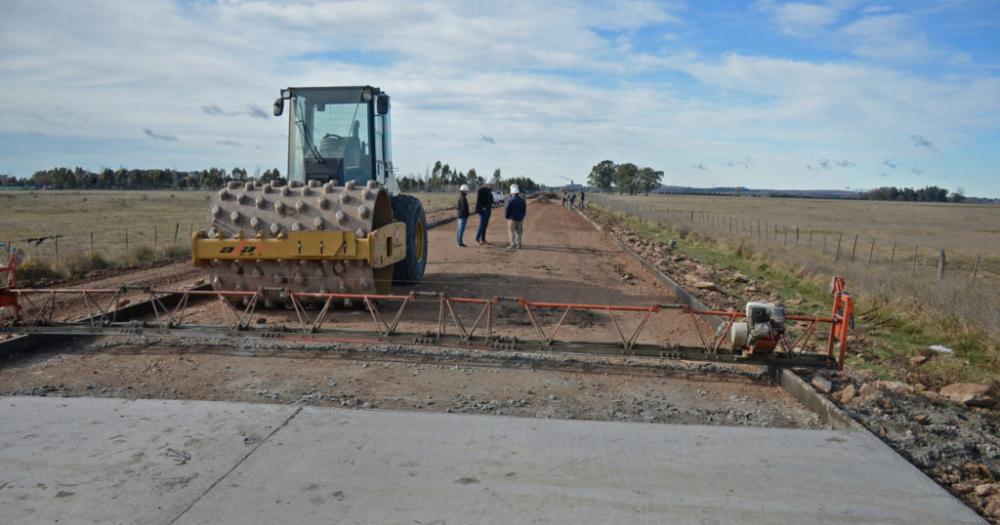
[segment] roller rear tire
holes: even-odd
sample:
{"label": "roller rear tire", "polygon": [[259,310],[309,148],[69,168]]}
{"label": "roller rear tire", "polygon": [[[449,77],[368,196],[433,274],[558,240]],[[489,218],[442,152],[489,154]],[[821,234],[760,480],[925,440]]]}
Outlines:
{"label": "roller rear tire", "polygon": [[409,195],[398,195],[392,197],[391,202],[394,216],[396,221],[404,222],[406,226],[406,242],[407,250],[406,257],[394,265],[393,280],[395,284],[415,284],[421,281],[426,267],[427,255],[427,228],[424,210],[419,199]]}

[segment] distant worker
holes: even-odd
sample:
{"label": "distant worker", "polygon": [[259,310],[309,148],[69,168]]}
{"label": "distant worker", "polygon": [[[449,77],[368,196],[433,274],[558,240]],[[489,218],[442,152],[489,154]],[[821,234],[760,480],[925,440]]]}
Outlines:
{"label": "distant worker", "polygon": [[574,209],[575,205],[576,197],[576,193],[574,192],[570,194],[570,203],[569,207],[571,210]]}
{"label": "distant worker", "polygon": [[526,206],[525,202],[521,197],[518,185],[514,184],[510,186],[510,193],[511,197],[508,202],[505,211],[505,217],[508,222],[508,228],[510,240],[510,245],[507,250],[521,249],[523,231],[523,223],[526,213]]}
{"label": "distant worker", "polygon": [[478,189],[477,194],[475,208],[475,213],[479,215],[479,223],[476,238],[476,243],[482,245],[487,244],[486,234],[494,201],[493,202],[492,186],[489,184],[485,184]]}
{"label": "distant worker", "polygon": [[463,237],[470,211],[466,196],[470,189],[468,185],[462,184],[459,189],[460,193],[457,205],[457,246],[462,247],[466,247],[463,241]]}
{"label": "distant worker", "polygon": [[565,207],[567,206],[567,199],[568,197],[567,192],[564,191],[562,194],[562,206]]}
{"label": "distant worker", "polygon": [[580,190],[580,202],[579,209],[584,209],[585,207],[585,194],[584,190]]}

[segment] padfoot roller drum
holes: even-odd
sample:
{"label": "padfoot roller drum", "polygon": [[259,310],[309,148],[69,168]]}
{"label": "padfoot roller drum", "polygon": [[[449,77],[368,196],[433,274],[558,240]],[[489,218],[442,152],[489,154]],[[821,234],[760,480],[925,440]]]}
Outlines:
{"label": "padfoot roller drum", "polygon": [[[291,306],[288,292],[353,293],[387,293],[396,273],[397,281],[420,280],[426,247],[423,211],[417,200],[402,195],[393,199],[375,180],[361,186],[350,181],[342,186],[312,180],[306,185],[292,183],[286,187],[252,181],[232,182],[216,193],[211,204],[207,230],[194,235],[193,246],[195,264],[207,268],[213,289],[231,291],[256,291],[264,307]],[[397,204],[401,216],[394,217],[393,204]],[[410,268],[415,258],[420,268]],[[406,206],[411,199],[417,206]]]}

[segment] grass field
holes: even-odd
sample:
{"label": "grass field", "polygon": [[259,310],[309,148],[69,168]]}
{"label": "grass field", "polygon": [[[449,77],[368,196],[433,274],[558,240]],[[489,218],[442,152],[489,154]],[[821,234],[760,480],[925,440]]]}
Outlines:
{"label": "grass field", "polygon": [[[103,267],[128,266],[184,256],[189,253],[189,239],[192,231],[204,228],[212,193],[203,191],[4,191],[0,196],[0,242],[11,243],[22,250],[36,266],[44,266],[58,274],[66,275]],[[414,194],[422,200],[427,211],[452,207],[455,195],[443,193]]]}
{"label": "grass field", "polygon": [[721,221],[720,227],[727,229],[730,216],[735,220],[734,230],[741,230],[746,223],[752,222],[754,228],[759,220],[762,227],[799,228],[803,243],[808,232],[814,232],[814,244],[819,244],[822,236],[828,236],[828,247],[841,232],[847,241],[857,235],[865,242],[860,244],[867,249],[875,238],[878,254],[887,257],[893,241],[897,242],[897,260],[904,259],[905,247],[911,254],[915,244],[930,254],[941,248],[964,259],[978,254],[1000,259],[1000,205],[990,205],[809,199],[672,195],[628,196],[596,195],[589,196],[611,205],[622,202],[633,211],[645,211],[671,217],[674,221],[686,218],[697,222],[712,219],[703,214],[710,214]]}
{"label": "grass field", "polygon": [[[865,360],[854,363],[902,379],[910,356],[938,343],[953,349],[959,359],[937,360],[930,367],[940,378],[979,381],[1000,380],[1000,285],[997,273],[1000,245],[993,230],[998,226],[1000,207],[785,199],[672,196],[638,197],[590,195],[587,202],[618,217],[649,236],[677,239],[680,251],[714,266],[732,268],[765,280],[784,298],[804,297],[818,304],[825,304],[829,277],[834,274],[846,276],[848,288],[859,302],[858,337],[870,348]],[[887,253],[877,252],[871,264],[867,263],[872,238],[909,246],[909,253],[901,248],[894,264]],[[863,237],[856,257],[851,257],[852,244],[845,241],[838,259],[834,245],[842,230],[852,241],[855,234]],[[939,280],[931,248],[948,250],[946,278]],[[915,243],[929,251],[914,270],[910,257]],[[978,254],[982,265],[973,286],[969,269]],[[799,244],[794,243],[794,226],[799,225]],[[814,231],[813,242],[808,244],[807,231]],[[821,235],[829,236],[825,246],[818,240]]]}
{"label": "grass field", "polygon": [[[29,257],[57,268],[65,265],[72,266],[94,254],[111,266],[139,262],[164,254],[173,256],[186,253],[190,231],[203,227],[210,197],[210,192],[122,191],[17,191],[0,193],[0,206],[3,210],[0,225],[0,241],[9,242],[23,250]],[[39,242],[28,239],[47,238]]]}

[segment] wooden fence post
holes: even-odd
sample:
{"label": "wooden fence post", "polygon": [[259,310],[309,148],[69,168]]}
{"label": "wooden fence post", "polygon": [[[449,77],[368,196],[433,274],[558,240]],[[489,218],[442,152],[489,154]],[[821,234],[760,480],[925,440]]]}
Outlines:
{"label": "wooden fence post", "polygon": [[91,231],[89,236],[90,238],[90,251],[91,257],[93,257],[95,253],[94,244],[94,235],[92,231]]}
{"label": "wooden fence post", "polygon": [[60,259],[59,246],[59,240],[58,242],[59,237],[57,234],[54,238],[55,255],[56,261],[57,263]]}
{"label": "wooden fence post", "polygon": [[971,280],[971,285],[974,285],[978,270],[980,263],[981,255],[977,255],[976,259],[972,273]]}
{"label": "wooden fence post", "polygon": [[854,240],[852,248],[851,257],[851,261],[855,260],[856,250],[858,238],[858,237],[857,233],[854,237]]}
{"label": "wooden fence post", "polygon": [[797,245],[799,244],[800,234],[800,230],[799,226],[796,226],[795,231],[795,244]]}
{"label": "wooden fence post", "polygon": [[125,233],[124,237],[125,241],[126,255],[127,256],[129,251],[128,230],[129,229],[125,228],[124,233]]}
{"label": "wooden fence post", "polygon": [[757,230],[758,238],[762,237],[761,236],[761,226],[760,219],[758,219],[757,222]]}
{"label": "wooden fence post", "polygon": [[175,223],[175,231],[173,241],[173,245],[174,243],[175,247],[178,241],[179,229],[179,223]]}
{"label": "wooden fence post", "polygon": [[788,230],[787,226],[786,226],[782,228],[783,236],[783,246],[787,246],[788,234]]}
{"label": "wooden fence post", "polygon": [[946,259],[945,250],[941,249],[939,252],[937,274],[937,280],[943,280],[945,272],[946,263]]}
{"label": "wooden fence post", "polygon": [[913,257],[912,268],[911,273],[915,274],[916,272],[917,262],[918,246],[919,245],[915,244],[913,255]]}
{"label": "wooden fence post", "polygon": [[839,258],[841,250],[841,243],[842,241],[843,233],[841,232],[838,238],[838,240],[834,262],[839,261]]}
{"label": "wooden fence post", "polygon": [[896,248],[896,241],[894,241],[892,245],[891,255],[890,260],[890,265],[894,265],[894,259]]}
{"label": "wooden fence post", "polygon": [[874,237],[872,240],[870,251],[868,258],[867,265],[871,265],[873,257],[874,248],[875,248],[876,239]]}
{"label": "wooden fence post", "polygon": [[158,242],[158,233],[157,226],[158,225],[154,224],[154,230],[153,247],[154,251],[156,250]]}

